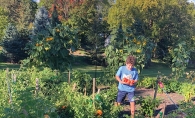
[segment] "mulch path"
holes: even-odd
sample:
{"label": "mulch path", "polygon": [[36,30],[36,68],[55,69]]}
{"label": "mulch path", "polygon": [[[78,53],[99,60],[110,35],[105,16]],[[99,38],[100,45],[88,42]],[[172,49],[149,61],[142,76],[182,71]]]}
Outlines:
{"label": "mulch path", "polygon": [[[179,105],[180,102],[184,100],[184,97],[181,95],[177,93],[167,93],[169,94],[161,93],[157,93],[157,94],[156,98],[161,100],[161,102],[157,109],[156,107],[155,115],[155,117],[164,106],[166,103],[166,108],[164,114],[166,115],[175,110],[176,110]],[[151,96],[153,99],[154,95],[154,89],[150,89],[140,88],[135,91],[135,96],[140,96],[144,97],[145,96]],[[124,104],[124,112],[123,110],[119,116],[119,118],[123,118],[123,114],[124,116],[125,114],[130,116],[130,109],[128,100],[125,100],[123,106]],[[136,109],[140,108],[138,107],[140,106],[136,105]],[[177,106],[174,105],[176,104]],[[171,100],[172,98],[172,102]]]}

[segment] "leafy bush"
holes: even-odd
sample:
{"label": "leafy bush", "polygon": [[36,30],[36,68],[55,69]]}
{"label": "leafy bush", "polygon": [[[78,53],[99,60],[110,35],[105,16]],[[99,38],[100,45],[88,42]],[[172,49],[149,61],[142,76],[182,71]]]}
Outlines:
{"label": "leafy bush", "polygon": [[[55,106],[53,105],[51,100],[47,99],[44,95],[41,90],[43,84],[41,78],[38,77],[44,76],[43,75],[43,73],[34,68],[23,70],[17,71],[13,70],[9,71],[3,71],[1,74],[1,83],[2,89],[0,89],[0,92],[4,94],[0,96],[0,105],[5,107],[1,108],[0,109],[0,116],[3,118],[10,118],[14,117],[18,118],[23,117],[42,117],[46,112],[50,111],[50,116],[52,116],[56,117],[58,115],[55,111]],[[38,78],[39,78],[40,79],[35,79]]]}
{"label": "leafy bush", "polygon": [[[81,89],[73,89],[73,85],[63,81],[67,79],[65,79],[63,73],[57,73],[51,69],[45,68],[41,70],[34,68],[29,69],[22,69],[18,71],[14,70],[8,71],[2,70],[0,80],[1,78],[0,86],[1,84],[0,92],[2,93],[0,96],[0,105],[4,107],[0,107],[0,118],[10,118],[17,117],[15,118],[28,117],[42,117],[46,116],[64,118],[62,117],[81,118],[92,117],[96,118],[97,117],[101,118],[106,117],[116,117],[121,110],[122,107],[118,107],[114,106],[116,96],[117,86],[115,85],[111,86],[109,89],[98,94],[95,93],[95,99],[93,99],[93,94],[84,95],[80,90],[83,90],[82,86],[78,87]],[[87,75],[79,74],[78,73],[77,80],[82,79],[82,77],[91,77]]]}
{"label": "leafy bush", "polygon": [[138,81],[138,87],[150,88],[154,88],[156,84],[156,78],[146,77],[143,78]]}
{"label": "leafy bush", "polygon": [[72,80],[73,84],[75,81],[76,85],[77,83],[78,91],[84,93],[82,94],[87,94],[88,95],[92,94],[93,80],[89,74],[84,73],[77,71],[73,71],[72,74],[72,78],[73,76]]}
{"label": "leafy bush", "polygon": [[169,92],[177,92],[181,89],[180,88],[181,83],[179,81],[173,79],[169,80],[167,87],[168,86],[167,88],[169,88]]}
{"label": "leafy bush", "polygon": [[163,89],[168,93],[169,93],[173,92],[171,93],[179,92],[181,85],[181,84],[178,80],[172,79],[163,79],[162,82],[164,86],[164,88],[162,89],[163,88],[158,88],[158,91],[162,93],[163,91]]}
{"label": "leafy bush", "polygon": [[155,108],[159,106],[160,102],[160,100],[158,99],[154,99],[149,96],[145,96],[147,97],[139,97],[138,104],[140,104],[141,108],[140,109],[140,113],[145,116],[147,117],[151,117],[155,114],[154,113]]}
{"label": "leafy bush", "polygon": [[183,95],[186,102],[187,102],[191,101],[192,98],[195,94],[195,86],[193,84],[189,83],[182,83],[180,88],[179,93]]}

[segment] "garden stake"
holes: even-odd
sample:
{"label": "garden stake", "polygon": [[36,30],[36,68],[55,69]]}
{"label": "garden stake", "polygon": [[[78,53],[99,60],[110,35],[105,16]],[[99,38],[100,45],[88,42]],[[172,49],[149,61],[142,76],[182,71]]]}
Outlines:
{"label": "garden stake", "polygon": [[[162,88],[164,93],[166,94],[166,95],[171,101],[180,112],[180,109],[179,108],[168,94],[164,88],[164,87],[163,83],[159,81],[158,86],[159,84],[160,88]],[[185,116],[187,116],[187,114],[181,111],[181,113]]]}
{"label": "garden stake", "polygon": [[170,99],[177,109],[179,109],[179,108],[172,99],[167,93],[164,89],[163,87],[163,91],[169,99]]}
{"label": "garden stake", "polygon": [[[93,101],[95,101],[95,78],[93,78]],[[93,102],[93,106],[95,109],[95,102]]]}
{"label": "garden stake", "polygon": [[9,70],[7,67],[6,72],[6,79],[8,90],[8,94],[10,98],[9,97],[9,102],[11,105],[13,109],[12,100],[12,96],[11,92],[10,83],[8,78],[8,74]]}
{"label": "garden stake", "polygon": [[160,81],[159,80],[158,84],[161,89],[163,89],[163,91],[166,95],[171,101],[175,106],[178,110],[179,108],[168,94],[164,88],[164,86],[162,82]]}
{"label": "garden stake", "polygon": [[157,76],[156,84],[155,88],[154,95],[153,99],[155,100],[156,98],[158,87],[158,83],[160,78],[161,77]]}
{"label": "garden stake", "polygon": [[12,74],[12,82],[15,83],[16,81],[16,74],[12,73],[11,76]]}
{"label": "garden stake", "polygon": [[38,95],[39,85],[39,79],[37,77],[36,79],[35,83],[36,82],[35,91],[36,97]]}

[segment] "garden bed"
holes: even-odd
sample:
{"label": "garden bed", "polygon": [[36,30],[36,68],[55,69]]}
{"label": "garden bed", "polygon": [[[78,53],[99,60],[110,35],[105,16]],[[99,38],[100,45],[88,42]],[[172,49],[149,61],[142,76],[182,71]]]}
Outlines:
{"label": "garden bed", "polygon": [[[177,93],[168,93],[167,95],[164,93],[157,93],[157,99],[160,99],[161,101],[160,105],[157,107],[155,112],[155,116],[157,116],[160,111],[164,106],[164,104],[166,104],[165,113],[164,111],[165,116],[177,109],[177,106],[176,108],[175,103],[178,107],[179,105],[179,103],[184,100],[184,97],[181,95]],[[135,91],[135,96],[143,96],[141,97],[151,96],[153,99],[154,93],[154,89],[150,89],[140,88]],[[124,112],[123,110],[119,116],[119,118],[123,118],[123,115],[130,115],[130,109],[128,100],[125,100],[123,106],[124,104]],[[139,109],[139,107],[140,106],[136,105],[136,109]],[[169,99],[171,98],[173,101],[173,102]],[[137,110],[136,111],[137,113]]]}

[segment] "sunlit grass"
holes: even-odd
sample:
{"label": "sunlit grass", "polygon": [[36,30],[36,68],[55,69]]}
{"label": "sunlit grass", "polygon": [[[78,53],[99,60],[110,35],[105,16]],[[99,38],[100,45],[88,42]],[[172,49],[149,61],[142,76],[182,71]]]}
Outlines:
{"label": "sunlit grass", "polygon": [[20,68],[20,64],[16,64],[8,63],[0,63],[0,69],[7,69],[5,68],[14,69],[19,69]]}
{"label": "sunlit grass", "polygon": [[[81,72],[86,73],[91,75],[91,77],[103,77],[106,72],[104,71],[105,67],[101,66],[97,66],[93,64],[89,64],[89,57],[87,56],[80,56],[76,55],[72,61],[72,70],[76,70]],[[156,77],[159,73],[163,75],[170,75],[171,73],[171,69],[167,64],[160,62],[157,60],[152,60],[151,66],[147,68],[142,70],[142,73],[139,74],[140,77]],[[18,64],[4,63],[0,63],[0,69],[4,69],[8,68],[11,69],[19,69],[20,67],[20,65]],[[185,70],[188,71],[195,71],[195,69],[189,68]],[[66,71],[65,73],[67,73]]]}

